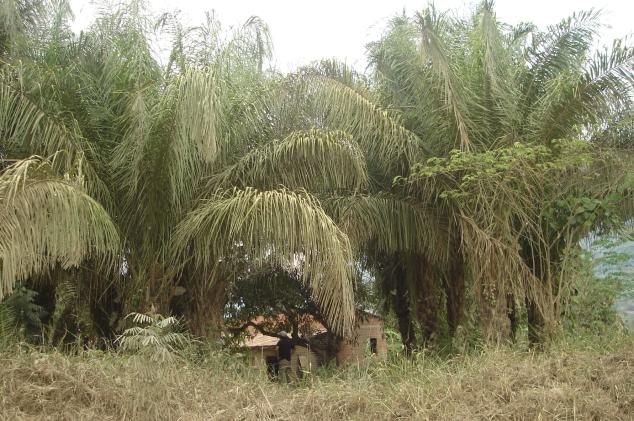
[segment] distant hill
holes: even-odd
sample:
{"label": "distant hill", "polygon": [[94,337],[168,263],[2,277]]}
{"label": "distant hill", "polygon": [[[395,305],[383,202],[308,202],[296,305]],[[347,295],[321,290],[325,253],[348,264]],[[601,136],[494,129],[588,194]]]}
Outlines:
{"label": "distant hill", "polygon": [[634,326],[634,240],[627,240],[611,238],[600,238],[590,242],[588,247],[592,254],[595,274],[600,278],[613,277],[618,280],[622,288],[619,297],[615,303],[615,308],[624,319],[630,326]]}

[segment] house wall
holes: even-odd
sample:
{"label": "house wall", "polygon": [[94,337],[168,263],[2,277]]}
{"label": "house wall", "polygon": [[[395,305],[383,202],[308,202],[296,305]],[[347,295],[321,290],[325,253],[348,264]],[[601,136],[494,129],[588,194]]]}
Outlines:
{"label": "house wall", "polygon": [[251,355],[251,366],[259,368],[266,369],[266,358],[269,356],[273,356],[277,357],[277,346],[272,346],[270,347],[254,347],[250,349]]}
{"label": "house wall", "polygon": [[371,316],[366,319],[360,321],[352,340],[345,340],[340,345],[340,349],[337,355],[337,362],[339,363],[359,361],[367,356],[366,351],[369,347],[370,338],[377,338],[377,357],[383,359],[387,359],[387,343],[384,331],[383,321],[379,318]]}
{"label": "house wall", "polygon": [[319,366],[319,359],[316,353],[313,352],[304,347],[296,346],[293,351],[291,361],[291,368],[298,373],[300,361],[302,364],[301,370],[305,372],[309,372],[313,370]]}
{"label": "house wall", "polygon": [[[291,369],[298,371],[299,369],[300,361],[303,363],[302,368],[303,371],[312,371],[320,365],[319,357],[315,352],[311,351],[304,347],[300,346],[295,346],[292,353],[291,360]],[[266,358],[269,356],[273,356],[277,357],[277,346],[271,346],[269,347],[258,347],[251,348],[251,365],[261,369],[266,370]]]}

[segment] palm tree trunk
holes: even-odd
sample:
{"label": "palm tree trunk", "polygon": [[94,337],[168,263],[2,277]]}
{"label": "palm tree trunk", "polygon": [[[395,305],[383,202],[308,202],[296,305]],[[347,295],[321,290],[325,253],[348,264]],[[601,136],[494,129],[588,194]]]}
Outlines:
{"label": "palm tree trunk", "polygon": [[410,309],[407,293],[404,282],[398,282],[397,285],[395,303],[395,312],[397,317],[399,332],[401,335],[402,342],[406,353],[410,355],[415,348],[417,341]]}
{"label": "palm tree trunk", "polygon": [[199,280],[199,282],[191,286],[188,291],[189,299],[189,304],[186,308],[185,315],[190,332],[196,337],[205,338],[212,338],[218,336],[223,326],[223,312],[227,299],[227,282],[218,280],[209,286]]}
{"label": "palm tree trunk", "polygon": [[463,324],[466,311],[465,307],[466,295],[464,265],[464,261],[459,246],[456,246],[450,258],[449,269],[446,281],[444,284],[446,296],[447,318],[449,333],[453,337],[459,325]]}
{"label": "palm tree trunk", "polygon": [[122,314],[121,302],[119,298],[118,291],[114,285],[108,285],[99,291],[94,291],[89,294],[89,308],[93,325],[99,335],[101,340],[107,343],[114,338],[117,321],[121,318]]}
{"label": "palm tree trunk", "polygon": [[412,317],[411,304],[411,297],[407,282],[407,274],[404,265],[399,256],[395,255],[386,259],[385,266],[383,272],[384,282],[387,287],[386,296],[396,316],[397,320],[398,328],[406,354],[411,354],[415,348],[417,343],[415,329]]}
{"label": "palm tree trunk", "polygon": [[544,313],[550,311],[555,311],[548,298],[553,294],[548,293],[550,289],[549,280],[545,268],[542,255],[539,250],[535,250],[526,243],[523,252],[524,261],[538,280],[543,293],[541,308],[535,297],[526,297],[527,320],[528,330],[528,342],[530,348],[541,348],[548,339],[547,318]]}
{"label": "palm tree trunk", "polygon": [[480,309],[480,319],[483,337],[486,343],[495,344],[502,342],[511,338],[511,323],[508,312],[508,299],[507,295],[483,285],[480,289],[479,293]]}
{"label": "palm tree trunk", "polygon": [[170,311],[170,304],[172,288],[172,283],[166,277],[165,269],[161,263],[155,262],[150,268],[146,292],[145,303],[146,311],[149,311],[152,306],[155,312],[164,315],[169,315]]}
{"label": "palm tree trunk", "polygon": [[424,256],[418,255],[412,255],[409,260],[407,269],[410,274],[410,290],[415,292],[416,296],[416,314],[421,330],[423,342],[428,342],[433,340],[438,337],[438,332],[439,318],[441,303],[441,293],[437,283],[436,275],[431,264]]}
{"label": "palm tree trunk", "polygon": [[545,320],[538,307],[535,301],[529,298],[526,299],[528,332],[528,339],[529,347],[534,348],[539,348],[543,342],[543,337],[545,324]]}
{"label": "palm tree trunk", "polygon": [[508,317],[510,321],[511,340],[514,342],[516,341],[517,333],[519,326],[519,317],[517,305],[515,298],[513,294],[508,294],[507,297],[508,313]]}

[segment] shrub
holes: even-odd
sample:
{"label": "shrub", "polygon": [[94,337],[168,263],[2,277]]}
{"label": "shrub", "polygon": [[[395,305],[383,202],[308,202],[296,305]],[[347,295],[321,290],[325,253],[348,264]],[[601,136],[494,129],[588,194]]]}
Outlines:
{"label": "shrub", "polygon": [[121,350],[134,353],[148,356],[153,360],[158,360],[162,361],[174,359],[178,352],[192,343],[192,339],[189,334],[182,332],[182,328],[180,322],[174,317],[165,317],[159,314],[154,314],[130,313],[125,319],[131,318],[135,326],[126,329],[115,341]]}

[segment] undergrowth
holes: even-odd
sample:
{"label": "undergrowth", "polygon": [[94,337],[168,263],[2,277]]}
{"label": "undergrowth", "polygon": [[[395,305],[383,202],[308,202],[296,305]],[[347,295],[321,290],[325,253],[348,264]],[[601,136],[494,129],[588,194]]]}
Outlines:
{"label": "undergrowth", "polygon": [[589,261],[579,267],[571,300],[563,309],[565,313],[559,337],[544,352],[530,352],[524,339],[497,347],[486,346],[474,333],[462,332],[448,345],[438,344],[405,359],[398,334],[386,320],[390,357],[384,362],[369,358],[361,364],[322,367],[291,386],[271,382],[265,372],[249,367],[243,355],[229,353],[217,343],[193,341],[176,319],[155,314],[132,314],[128,319],[129,326],[107,351],[88,349],[81,340],[70,348],[66,346],[52,347],[49,340],[29,341],[38,326],[29,324],[40,309],[32,304],[33,294],[26,290],[0,306],[0,420],[326,420],[490,420],[634,420],[634,335],[623,326],[614,309],[614,302],[623,287],[611,277],[595,277]]}
{"label": "undergrowth", "polygon": [[589,341],[564,339],[545,353],[519,352],[506,347],[448,358],[422,352],[411,358],[381,362],[370,359],[364,364],[322,370],[291,386],[270,382],[264,373],[248,367],[239,356],[220,351],[212,344],[199,344],[189,348],[170,361],[156,361],[145,355],[130,355],[122,352],[88,350],[66,355],[55,351],[43,352],[31,346],[17,345],[0,353],[0,418],[8,420],[32,419],[123,420],[237,420],[414,419],[571,419],[632,419],[634,411],[634,337],[624,331],[616,331]]}

